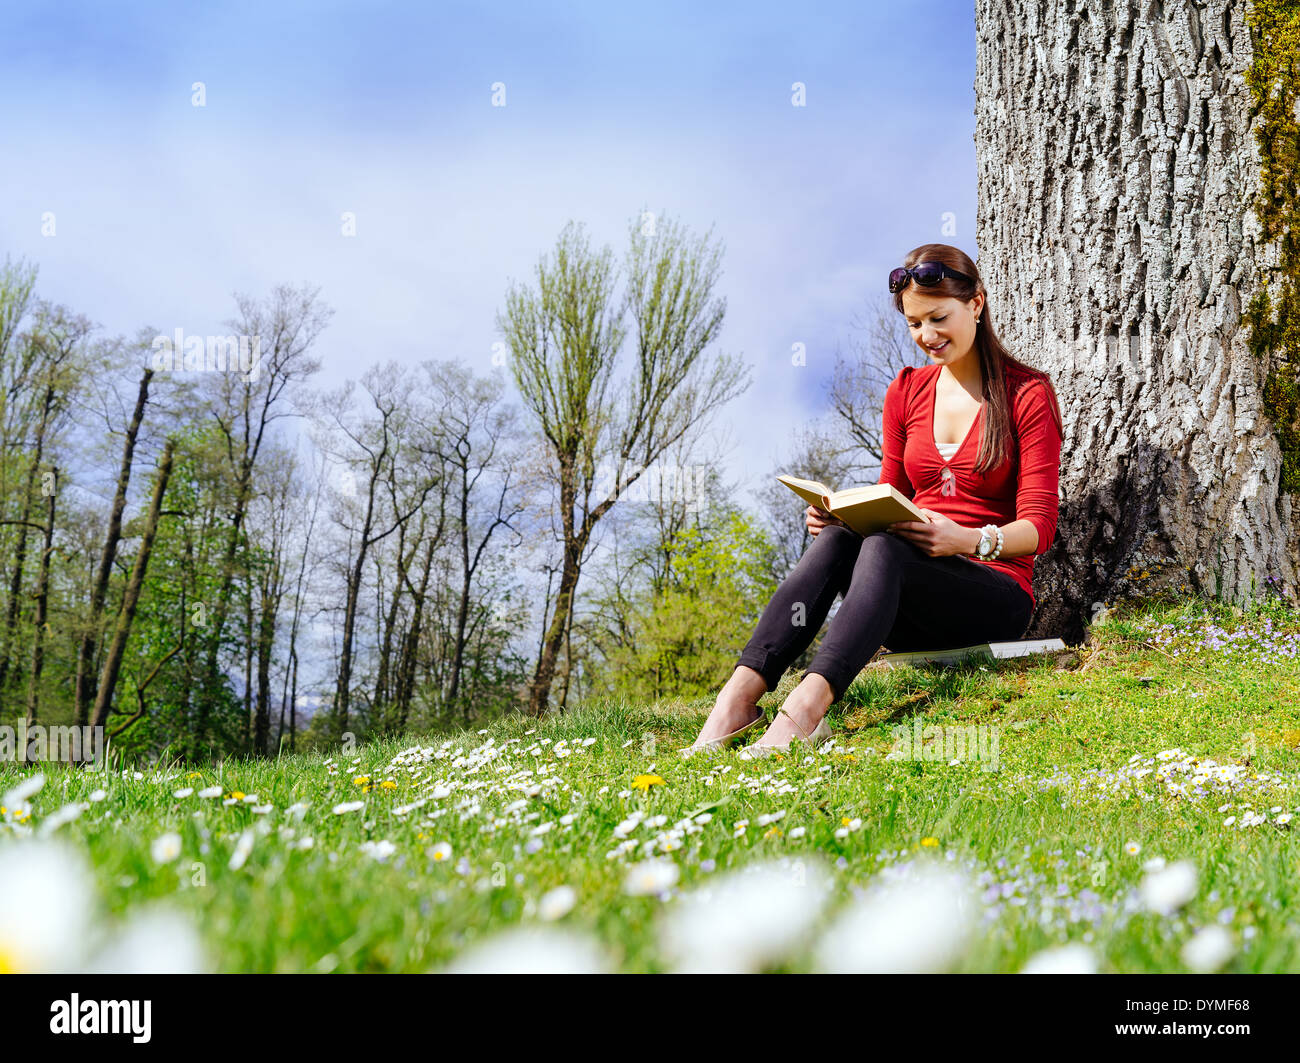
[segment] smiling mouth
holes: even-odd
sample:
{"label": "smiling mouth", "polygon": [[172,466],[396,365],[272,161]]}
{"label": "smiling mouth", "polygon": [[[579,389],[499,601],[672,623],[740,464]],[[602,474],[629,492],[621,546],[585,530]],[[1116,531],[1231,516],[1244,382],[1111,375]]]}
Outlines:
{"label": "smiling mouth", "polygon": [[927,349],[930,353],[935,354],[942,353],[950,345],[950,341],[945,341],[944,343],[936,347],[927,346]]}

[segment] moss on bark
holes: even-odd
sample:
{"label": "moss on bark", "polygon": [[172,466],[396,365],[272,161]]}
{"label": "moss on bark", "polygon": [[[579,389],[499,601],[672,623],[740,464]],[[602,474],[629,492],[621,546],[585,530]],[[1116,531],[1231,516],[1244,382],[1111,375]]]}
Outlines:
{"label": "moss on bark", "polygon": [[1263,398],[1283,455],[1282,491],[1300,493],[1300,388],[1296,385],[1300,369],[1300,232],[1295,224],[1300,213],[1300,119],[1296,113],[1300,83],[1300,0],[1254,0],[1245,17],[1252,36],[1253,58],[1245,77],[1252,99],[1252,120],[1258,119],[1255,136],[1261,162],[1261,189],[1254,208],[1266,242],[1278,241],[1280,265],[1269,268],[1243,316],[1251,349],[1268,367]]}

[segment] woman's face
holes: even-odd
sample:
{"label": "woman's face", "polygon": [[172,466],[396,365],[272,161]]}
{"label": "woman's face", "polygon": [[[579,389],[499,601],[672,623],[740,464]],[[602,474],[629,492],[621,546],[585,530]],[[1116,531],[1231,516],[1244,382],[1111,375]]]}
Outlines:
{"label": "woman's face", "polygon": [[967,355],[973,348],[976,326],[975,321],[984,304],[984,295],[978,292],[970,301],[928,293],[913,283],[903,291],[902,300],[905,319],[914,340],[932,363],[950,365]]}

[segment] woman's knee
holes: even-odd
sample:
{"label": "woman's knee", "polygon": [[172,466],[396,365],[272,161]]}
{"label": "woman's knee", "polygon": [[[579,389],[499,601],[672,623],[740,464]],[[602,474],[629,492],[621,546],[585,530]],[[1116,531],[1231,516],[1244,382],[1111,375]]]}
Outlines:
{"label": "woman's knee", "polygon": [[909,543],[893,533],[882,530],[868,535],[863,538],[860,551],[860,558],[866,560],[879,559],[889,562],[895,561],[911,548]]}
{"label": "woman's knee", "polygon": [[812,553],[823,554],[833,554],[837,556],[855,556],[863,541],[859,534],[841,525],[830,524],[823,527],[805,552],[805,557]]}

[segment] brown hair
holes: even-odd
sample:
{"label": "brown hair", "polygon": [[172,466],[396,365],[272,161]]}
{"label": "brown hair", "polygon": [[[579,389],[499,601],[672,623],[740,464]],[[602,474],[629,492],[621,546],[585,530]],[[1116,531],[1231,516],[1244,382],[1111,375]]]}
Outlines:
{"label": "brown hair", "polygon": [[[985,406],[980,446],[977,453],[976,470],[983,473],[996,468],[1005,460],[1012,435],[1011,398],[1022,387],[1036,380],[1043,381],[1051,401],[1051,408],[1059,430],[1064,437],[1063,424],[1055,392],[1048,375],[1012,357],[997,337],[986,289],[973,261],[960,249],[947,244],[923,244],[907,254],[902,265],[911,268],[922,262],[938,262],[971,278],[974,283],[947,276],[935,287],[915,287],[918,293],[951,297],[967,302],[979,293],[986,297],[975,333],[974,348],[980,365]],[[914,282],[893,295],[893,303],[900,314],[904,313],[902,297]]]}

